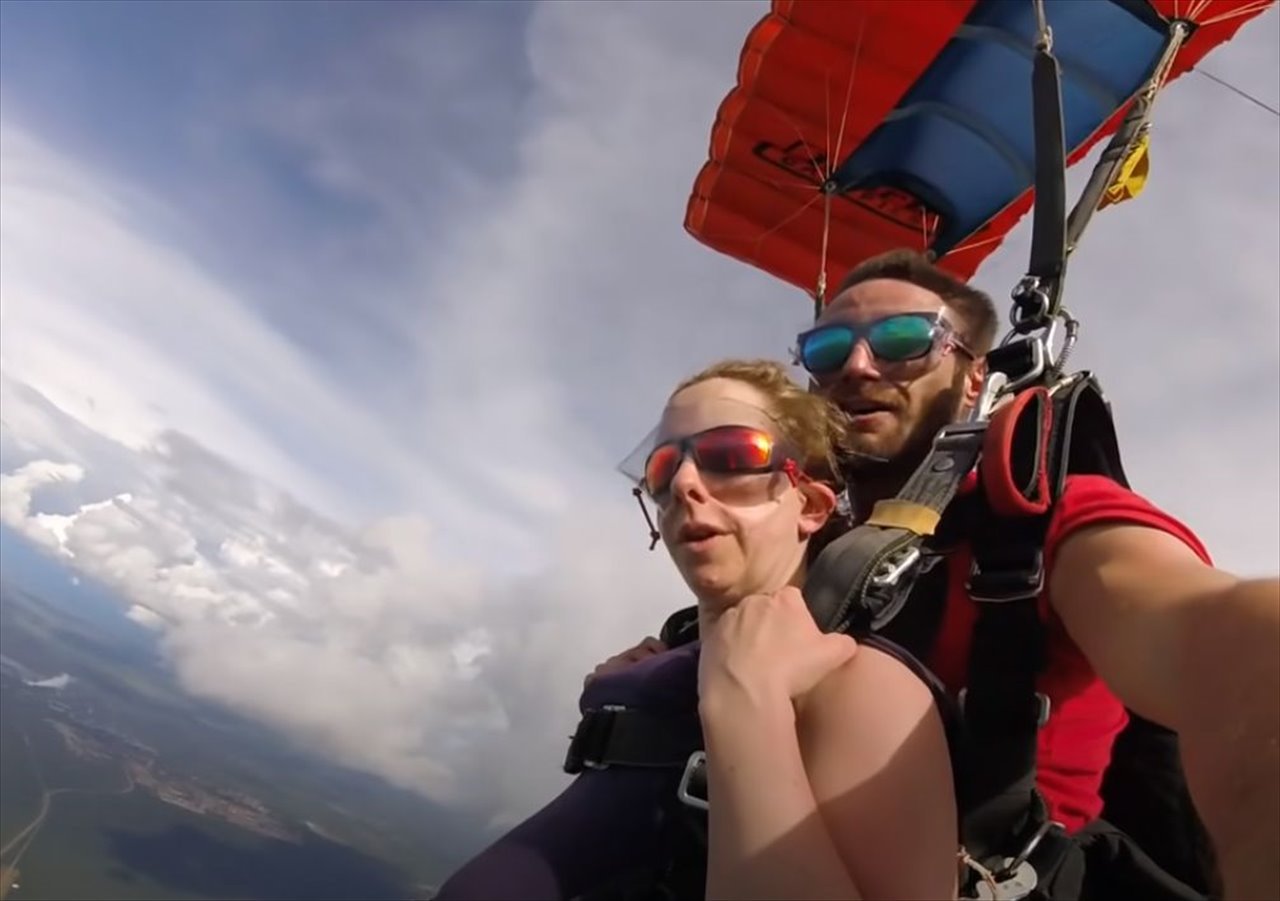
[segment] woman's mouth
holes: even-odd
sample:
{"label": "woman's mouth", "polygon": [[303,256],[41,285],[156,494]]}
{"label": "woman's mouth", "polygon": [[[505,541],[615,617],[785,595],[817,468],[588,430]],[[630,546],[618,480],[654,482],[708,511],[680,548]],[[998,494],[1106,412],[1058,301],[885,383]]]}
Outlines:
{"label": "woman's mouth", "polygon": [[678,543],[696,549],[704,547],[713,539],[725,533],[721,530],[709,525],[697,523],[688,523],[681,527],[677,536]]}

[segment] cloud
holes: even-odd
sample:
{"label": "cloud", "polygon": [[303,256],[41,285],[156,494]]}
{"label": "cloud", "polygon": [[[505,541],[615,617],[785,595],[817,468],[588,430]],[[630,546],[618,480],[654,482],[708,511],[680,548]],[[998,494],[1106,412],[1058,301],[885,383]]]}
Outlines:
{"label": "cloud", "polygon": [[[652,425],[667,391],[680,378],[720,356],[781,355],[810,312],[805,296],[696,244],[680,230],[685,200],[757,4],[587,4],[540,3],[516,24],[464,18],[367,20],[345,47],[236,83],[210,107],[174,112],[195,143],[188,158],[175,151],[168,186],[60,152],[38,131],[6,117],[0,144],[3,326],[0,330],[4,521],[119,588],[131,618],[157,630],[185,687],[276,726],[305,746],[434,797],[505,819],[526,814],[554,792],[582,674],[604,656],[654,630],[688,595],[662,552],[649,553],[635,504],[612,467]],[[1279,454],[1275,162],[1280,144],[1274,120],[1194,75],[1171,87],[1158,110],[1152,181],[1141,199],[1100,214],[1073,262],[1069,302],[1086,323],[1076,362],[1099,371],[1114,403],[1135,485],[1200,531],[1223,564],[1247,573],[1276,571]],[[1279,82],[1275,12],[1237,40],[1239,64],[1217,69],[1251,89]],[[978,277],[999,298],[1022,272],[1029,234],[1025,223]]]}
{"label": "cloud", "polygon": [[128,597],[128,617],[157,630],[185,688],[278,727],[302,747],[379,775],[433,799],[508,817],[539,803],[563,776],[555,772],[566,731],[572,727],[581,675],[600,652],[628,636],[653,631],[675,591],[675,578],[665,561],[644,557],[633,511],[605,505],[589,520],[566,524],[548,539],[549,569],[539,577],[505,582],[451,561],[438,553],[429,522],[407,514],[352,530],[323,517],[180,435],[167,432],[154,448],[138,453],[135,489],[110,498],[85,501],[70,515],[42,515],[31,504],[42,486],[82,475],[76,465],[36,460],[0,478],[0,513],[5,523]]}

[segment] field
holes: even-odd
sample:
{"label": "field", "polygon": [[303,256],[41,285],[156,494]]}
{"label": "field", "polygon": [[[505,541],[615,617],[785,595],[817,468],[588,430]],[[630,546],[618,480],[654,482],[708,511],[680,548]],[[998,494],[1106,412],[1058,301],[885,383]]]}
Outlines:
{"label": "field", "polygon": [[[0,866],[17,869],[18,886],[5,900],[79,897],[153,899],[262,898],[422,898],[456,863],[461,849],[475,846],[476,827],[374,778],[319,761],[261,727],[186,696],[146,645],[103,642],[98,630],[24,592],[6,586],[0,611],[0,650],[6,662],[0,677]],[[64,673],[70,676],[64,687],[40,688],[29,683]]]}

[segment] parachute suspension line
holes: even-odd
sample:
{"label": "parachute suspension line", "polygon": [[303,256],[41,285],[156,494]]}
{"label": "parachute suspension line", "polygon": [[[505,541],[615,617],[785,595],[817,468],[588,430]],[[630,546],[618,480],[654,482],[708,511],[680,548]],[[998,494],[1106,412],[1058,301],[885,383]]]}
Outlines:
{"label": "parachute suspension line", "polygon": [[827,108],[828,146],[827,165],[821,190],[823,197],[823,224],[818,273],[814,298],[814,321],[819,318],[826,302],[828,260],[833,196],[840,191],[835,168],[840,164],[842,144],[852,100],[854,83],[866,27],[866,15],[860,19],[858,35],[851,60],[840,124],[833,149],[830,143],[830,130],[829,78],[827,82]]}
{"label": "parachute suspension line", "polygon": [[[1198,22],[1202,26],[1217,24],[1237,17],[1254,15],[1273,6],[1274,0],[1259,0],[1255,3],[1243,5],[1229,11]],[[1186,17],[1195,20],[1194,16]]]}
{"label": "parachute suspension line", "polygon": [[1193,69],[1193,71],[1218,84],[1228,89],[1276,117],[1280,119],[1280,109],[1273,107],[1236,86],[1200,68]]}
{"label": "parachute suspension line", "polygon": [[831,216],[832,200],[836,189],[834,180],[829,178],[824,184],[822,189],[823,203],[823,222],[821,246],[819,260],[819,267],[814,298],[814,317],[815,323],[820,316],[825,304],[827,287],[827,269]]}
{"label": "parachute suspension line", "polygon": [[842,111],[840,127],[838,131],[828,179],[834,178],[835,171],[834,167],[839,165],[844,134],[847,123],[848,113],[852,99],[853,87],[865,32],[867,16],[864,14],[859,23],[859,31],[851,60],[849,76],[846,87],[846,95]]}

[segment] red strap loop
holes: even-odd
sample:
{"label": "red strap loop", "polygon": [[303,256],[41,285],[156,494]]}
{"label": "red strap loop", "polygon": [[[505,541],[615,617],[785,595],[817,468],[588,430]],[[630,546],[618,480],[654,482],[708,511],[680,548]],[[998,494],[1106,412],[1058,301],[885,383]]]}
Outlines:
{"label": "red strap loop", "polygon": [[1006,405],[993,414],[985,435],[983,453],[979,466],[982,483],[992,510],[999,515],[1014,517],[1029,517],[1041,515],[1049,509],[1051,498],[1048,465],[1053,421],[1052,404],[1046,388],[1037,386],[1020,392]]}

